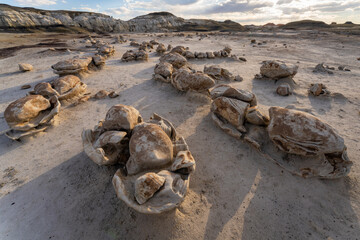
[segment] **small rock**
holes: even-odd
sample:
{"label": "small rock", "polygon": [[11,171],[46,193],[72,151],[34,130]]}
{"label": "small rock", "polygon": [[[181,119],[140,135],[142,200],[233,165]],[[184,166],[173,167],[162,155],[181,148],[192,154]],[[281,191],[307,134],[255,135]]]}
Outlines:
{"label": "small rock", "polygon": [[312,95],[317,96],[321,95],[322,94],[327,94],[330,92],[327,90],[325,85],[321,83],[318,84],[311,84],[309,91]]}
{"label": "small rock", "polygon": [[243,81],[243,78],[239,75],[235,76],[235,79],[234,80],[239,82]]}
{"label": "small rock", "polygon": [[239,60],[245,62],[247,61],[247,59],[243,57],[239,57]]}
{"label": "small rock", "polygon": [[277,88],[276,92],[278,92],[276,93],[282,96],[287,96],[291,94],[291,89],[289,84],[282,84]]}
{"label": "small rock", "polygon": [[19,70],[23,72],[29,71],[33,70],[33,66],[30,64],[24,63],[20,63],[18,64],[19,66]]}
{"label": "small rock", "polygon": [[115,98],[119,96],[119,94],[114,91],[112,91],[107,95],[111,98]]}
{"label": "small rock", "polygon": [[31,85],[24,85],[20,87],[22,88],[20,89],[27,89],[31,88]]}
{"label": "small rock", "polygon": [[257,43],[256,42],[256,39],[252,39],[251,42],[253,44]]}
{"label": "small rock", "polygon": [[73,106],[74,106],[78,105],[87,101],[92,97],[90,96],[84,96],[80,98],[74,103],[73,102]]}
{"label": "small rock", "polygon": [[109,94],[109,92],[105,90],[101,90],[97,92],[94,96],[95,99],[102,99],[106,98]]}
{"label": "small rock", "polygon": [[329,70],[324,67],[323,63],[316,65],[315,69],[312,71],[315,73],[324,73],[333,74],[333,72]]}

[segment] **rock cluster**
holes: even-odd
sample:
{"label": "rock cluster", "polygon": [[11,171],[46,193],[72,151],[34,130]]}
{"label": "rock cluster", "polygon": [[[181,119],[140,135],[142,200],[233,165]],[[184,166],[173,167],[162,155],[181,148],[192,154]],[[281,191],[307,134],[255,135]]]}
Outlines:
{"label": "rock cluster", "polygon": [[239,139],[243,139],[257,150],[266,158],[292,173],[303,177],[336,178],[343,177],[349,173],[352,163],[348,158],[346,152],[346,147],[343,139],[331,126],[317,118],[307,113],[279,107],[270,107],[269,112],[269,118],[258,110],[255,96],[250,92],[234,88],[228,85],[221,85],[214,88],[210,93],[213,100],[211,111],[212,117],[215,123],[228,134]]}
{"label": "rock cluster", "polygon": [[71,75],[75,75],[81,77],[86,73],[88,73],[90,69],[92,70],[101,69],[105,64],[106,59],[114,54],[115,50],[114,47],[105,43],[99,43],[96,48],[97,48],[97,54],[90,56],[77,57],[59,62],[51,66],[54,73],[60,76]]}
{"label": "rock cluster", "polygon": [[127,50],[123,55],[121,59],[123,62],[136,61],[147,61],[149,56],[147,52],[143,50],[136,50],[138,51],[131,50]]}
{"label": "rock cluster", "polygon": [[258,125],[267,125],[269,121],[268,117],[259,111],[256,107],[257,103],[256,98],[254,94],[248,91],[232,87],[229,85],[223,84],[215,87],[210,93],[211,97],[213,100],[211,108],[212,118],[217,125],[227,133],[237,138],[241,138],[242,133],[246,133],[246,129],[244,125],[245,121],[255,123]]}
{"label": "rock cluster", "polygon": [[144,122],[139,112],[133,107],[119,104],[110,108],[106,115],[105,119],[101,121],[95,126],[94,130],[89,129],[83,131],[82,136],[84,150],[91,160],[100,165],[111,165],[119,163],[124,165],[124,169],[119,169],[115,174],[113,178],[113,184],[118,198],[137,211],[144,213],[156,214],[176,208],[183,201],[188,188],[190,174],[195,171],[195,161],[184,139],[178,135],[172,124],[167,120],[154,113],[148,122]]}
{"label": "rock cluster", "polygon": [[199,92],[203,92],[207,90],[215,85],[215,81],[208,75],[202,72],[198,72],[191,68],[188,64],[187,59],[176,52],[171,52],[164,55],[160,58],[160,63],[155,66],[153,78],[164,82],[170,83],[177,89],[181,91],[186,91],[191,90]]}

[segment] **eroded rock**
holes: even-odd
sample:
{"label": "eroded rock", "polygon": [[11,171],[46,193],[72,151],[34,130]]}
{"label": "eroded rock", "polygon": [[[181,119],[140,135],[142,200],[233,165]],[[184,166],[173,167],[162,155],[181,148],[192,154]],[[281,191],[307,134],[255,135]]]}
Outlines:
{"label": "eroded rock", "polygon": [[282,84],[280,85],[279,85],[276,91],[277,94],[283,96],[287,96],[291,94],[292,92],[289,84]]}
{"label": "eroded rock", "polygon": [[174,68],[180,68],[186,65],[187,63],[187,62],[186,58],[177,53],[168,53],[164,55],[159,59],[161,63],[162,62],[167,62],[173,65]]}
{"label": "eroded rock", "polygon": [[154,71],[154,78],[155,80],[159,80],[165,82],[170,83],[171,81],[173,70],[173,65],[167,62],[161,62],[155,66]]}
{"label": "eroded rock", "polygon": [[92,61],[92,57],[84,57],[82,58],[75,58],[62,61],[59,62],[51,66],[51,67],[56,75],[57,74],[61,76],[68,75],[74,75],[82,73],[87,71],[89,65]]}
{"label": "eroded rock", "polygon": [[135,185],[135,197],[137,201],[139,204],[143,204],[150,198],[163,186],[165,182],[165,178],[156,174],[157,173],[150,172],[141,176],[136,180]]}
{"label": "eroded rock", "polygon": [[215,84],[214,80],[206,74],[199,72],[194,73],[190,70],[185,68],[181,68],[175,72],[171,81],[172,85],[177,89],[181,91],[187,91],[191,89],[192,90],[197,91],[199,92],[204,91],[214,86]]}
{"label": "eroded rock", "polygon": [[294,65],[288,65],[282,62],[278,61],[264,61],[260,69],[260,74],[264,77],[270,78],[273,79],[278,79],[288,77],[294,77],[297,72],[298,68],[298,66]]}
{"label": "eroded rock", "polygon": [[213,65],[209,66],[205,66],[204,69],[204,73],[208,75],[214,79],[214,80],[221,81],[234,81],[235,79],[235,77],[226,69],[222,68],[218,65]]}
{"label": "eroded rock", "polygon": [[270,123],[267,129],[270,138],[277,148],[287,153],[303,156],[317,156],[313,160],[317,161],[319,165],[310,165],[299,170],[302,176],[307,177],[316,176],[324,178],[336,178],[346,175],[349,171],[352,163],[348,158],[346,152],[346,147],[343,138],[338,134],[334,128],[314,116],[307,113],[295,110],[278,107],[272,107],[269,109],[270,119]]}
{"label": "eroded rock", "polygon": [[33,70],[33,66],[31,64],[23,63],[19,63],[18,66],[19,66],[19,70],[23,72],[31,71]]}
{"label": "eroded rock", "polygon": [[6,136],[14,140],[16,140],[23,136],[29,135],[33,134],[37,132],[43,131],[50,125],[52,120],[53,120],[54,116],[58,114],[60,107],[60,103],[55,95],[48,99],[40,95],[30,95],[19,99],[9,104],[5,110],[4,115],[6,121],[11,130],[6,132]]}

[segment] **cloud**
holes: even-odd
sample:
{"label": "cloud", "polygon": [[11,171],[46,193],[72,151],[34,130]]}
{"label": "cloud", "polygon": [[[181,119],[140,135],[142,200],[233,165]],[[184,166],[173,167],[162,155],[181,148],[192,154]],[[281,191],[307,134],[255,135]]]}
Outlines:
{"label": "cloud", "polygon": [[164,0],[165,3],[172,5],[188,5],[193,4],[199,2],[199,0]]}
{"label": "cloud", "polygon": [[320,4],[313,5],[311,8],[314,10],[325,12],[337,12],[358,7],[360,7],[360,2],[358,1],[352,1],[350,2],[343,3],[339,4],[338,2],[332,2]]}
{"label": "cloud", "polygon": [[287,4],[292,2],[295,0],[279,0],[276,4],[278,5]]}
{"label": "cloud", "polygon": [[107,14],[112,15],[125,15],[130,13],[132,11],[125,7],[120,7],[118,8],[112,9],[108,9],[104,12]]}
{"label": "cloud", "polygon": [[290,15],[291,14],[299,14],[308,12],[309,13],[313,13],[317,12],[319,14],[329,13],[340,12],[351,9],[353,10],[359,7],[360,7],[360,2],[358,1],[351,1],[343,3],[340,3],[332,1],[329,1],[324,3],[311,5],[304,7],[282,7],[280,8],[284,14]]}
{"label": "cloud", "polygon": [[205,9],[205,13],[209,14],[220,13],[226,13],[243,12],[247,12],[255,10],[260,8],[273,6],[273,4],[269,2],[266,2],[252,3],[249,1],[229,0],[231,1],[225,1],[227,2],[217,4],[206,10]]}
{"label": "cloud", "polygon": [[56,4],[56,0],[14,0],[18,3],[22,5],[33,6],[48,5],[52,5]]}

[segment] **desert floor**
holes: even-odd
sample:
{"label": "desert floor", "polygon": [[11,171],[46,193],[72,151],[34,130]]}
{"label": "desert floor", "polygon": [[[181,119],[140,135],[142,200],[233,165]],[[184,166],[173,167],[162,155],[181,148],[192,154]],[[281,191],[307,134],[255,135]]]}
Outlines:
{"label": "desert floor", "polygon": [[[66,105],[62,108],[53,127],[44,132],[31,137],[25,137],[19,142],[10,140],[4,135],[0,135],[0,239],[7,239],[346,239],[360,239],[360,218],[360,76],[360,37],[310,32],[279,32],[277,33],[245,33],[234,35],[210,35],[199,41],[199,36],[188,38],[174,34],[164,37],[157,37],[153,34],[134,34],[126,36],[139,41],[157,39],[160,43],[187,46],[193,51],[210,51],[221,50],[226,45],[231,46],[234,54],[245,57],[248,62],[239,62],[229,59],[207,59],[190,61],[196,69],[202,70],[205,65],[217,64],[243,77],[245,81],[230,83],[234,86],[255,92],[260,108],[266,112],[270,106],[289,107],[309,112],[334,126],[345,140],[349,157],[354,163],[349,175],[341,179],[330,180],[304,179],[290,174],[264,158],[248,145],[227,135],[211,121],[209,102],[192,94],[179,92],[169,84],[152,81],[153,69],[159,57],[152,51],[148,62],[120,62],[121,56],[126,50],[133,49],[128,43],[114,45],[117,53],[108,59],[103,70],[91,73],[83,79],[92,94],[102,89],[119,91],[120,97],[112,99],[92,100],[76,106]],[[116,197],[111,181],[117,167],[96,166],[83,152],[81,134],[83,128],[92,128],[105,114],[111,106],[119,103],[135,106],[146,120],[155,112],[172,121],[180,134],[184,136],[197,163],[196,171],[192,176],[188,193],[184,201],[178,209],[159,215],[144,215],[132,210]],[[0,62],[0,132],[8,128],[4,118],[4,111],[9,103],[26,95],[28,90],[20,90],[22,85],[29,84],[33,87],[37,83],[51,80],[56,77],[50,66],[61,60],[90,53],[91,49],[85,48],[78,35],[50,34],[10,34],[0,33],[0,48],[64,41],[72,51],[48,51],[49,45],[24,48],[7,57],[9,52],[2,51]],[[262,60],[280,60],[299,65],[299,72],[295,77],[294,94],[287,97],[278,96],[274,91],[283,81],[255,80],[254,75],[258,73]],[[324,83],[333,94],[329,96],[311,97],[307,93],[310,83]],[[336,68],[333,75],[313,73],[315,65],[322,62]],[[31,63],[34,67],[34,71],[23,73],[18,71],[19,62]],[[251,38],[266,43],[253,47],[250,43]],[[351,72],[337,70],[338,65],[347,65]],[[111,43],[114,37],[104,36],[103,40]]]}

